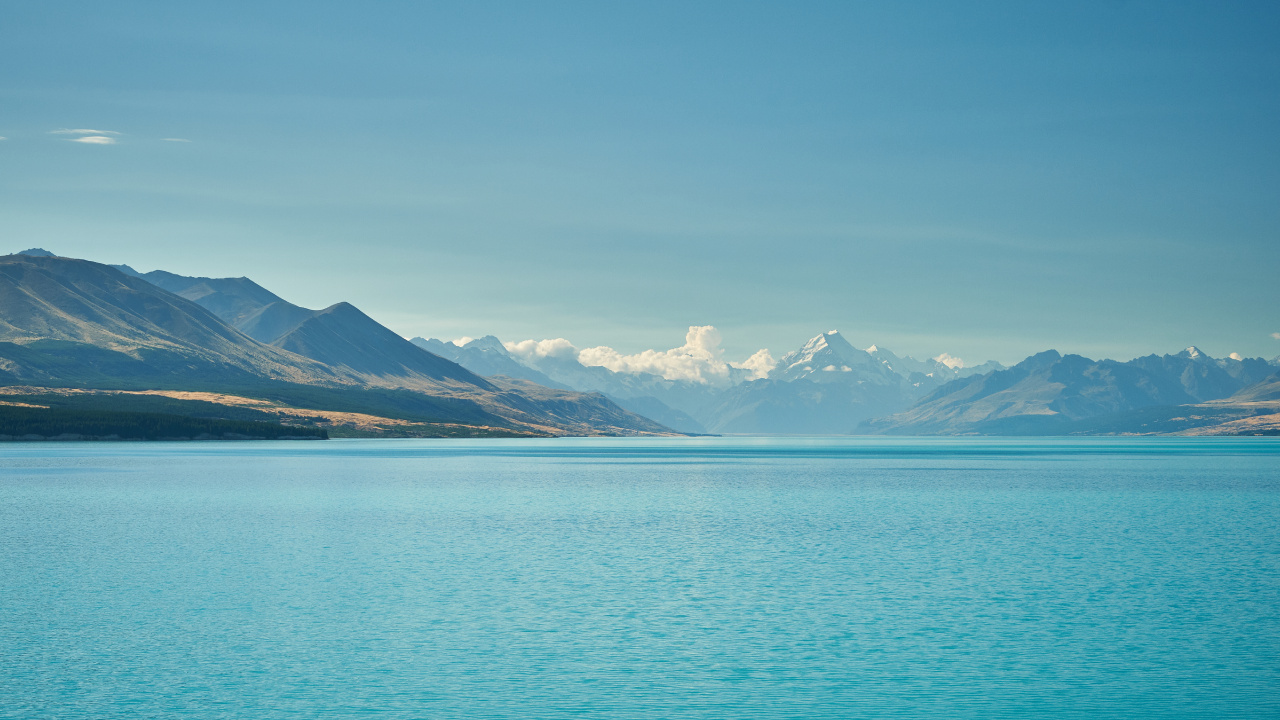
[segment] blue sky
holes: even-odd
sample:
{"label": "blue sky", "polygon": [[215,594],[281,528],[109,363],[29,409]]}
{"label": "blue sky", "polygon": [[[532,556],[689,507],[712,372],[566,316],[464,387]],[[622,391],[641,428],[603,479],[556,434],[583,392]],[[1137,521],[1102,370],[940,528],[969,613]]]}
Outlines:
{"label": "blue sky", "polygon": [[[0,27],[0,232],[11,252],[37,245],[67,255],[200,275],[248,277],[308,308],[348,300],[405,336],[567,337],[580,347],[606,344],[627,352],[680,345],[688,325],[717,325],[731,358],[768,346],[777,357],[819,332],[837,327],[856,345],[1011,362],[1045,348],[1120,359],[1197,344],[1214,355],[1280,352],[1280,67],[1280,7],[1270,3],[912,3],[562,3],[83,3],[13,4]],[[109,131],[97,145],[56,129]]]}

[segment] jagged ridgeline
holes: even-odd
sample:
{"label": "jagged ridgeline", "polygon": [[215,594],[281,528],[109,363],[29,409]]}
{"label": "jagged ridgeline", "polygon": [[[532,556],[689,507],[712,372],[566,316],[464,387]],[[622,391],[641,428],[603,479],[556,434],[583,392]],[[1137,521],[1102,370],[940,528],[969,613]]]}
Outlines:
{"label": "jagged ridgeline", "polygon": [[620,372],[581,363],[570,345],[551,353],[514,352],[492,336],[457,343],[416,337],[413,342],[482,375],[501,374],[569,388],[602,392],[619,404],[687,432],[794,434],[1001,435],[1141,434],[1273,434],[1280,426],[1279,363],[1258,358],[1213,358],[1193,347],[1172,355],[1152,355],[1125,362],[1095,360],[1047,351],[1008,369],[992,361],[970,367],[945,354],[921,361],[879,347],[857,348],[833,330],[814,337],[801,348],[782,357],[764,377],[746,378],[727,373],[720,385],[641,372]]}
{"label": "jagged ridgeline", "polygon": [[623,409],[602,396],[505,379],[486,379],[412,344],[345,302],[315,312],[290,304],[245,278],[191,278],[160,272],[141,275],[131,269],[30,251],[0,258],[0,380],[9,392],[34,397],[65,389],[165,393],[204,393],[203,400],[227,408],[258,407],[286,426],[301,423],[364,435],[522,436],[671,434],[671,429]]}
{"label": "jagged ridgeline", "polygon": [[902,413],[869,421],[864,428],[882,434],[1086,435],[1105,434],[1272,434],[1280,425],[1280,398],[1274,390],[1280,380],[1275,365],[1261,359],[1214,359],[1193,346],[1177,354],[1144,356],[1127,362],[1090,359],[1046,350],[1008,369],[957,380],[944,385]]}
{"label": "jagged ridgeline", "polygon": [[[1091,434],[1267,434],[1280,427],[1280,363],[1259,358],[1213,358],[1195,348],[1121,362],[1046,351],[1008,368],[992,362],[969,366],[944,353],[922,361],[873,345],[861,350],[836,331],[821,333],[773,365],[735,366],[721,362],[711,380],[597,366],[562,339],[554,352],[514,352],[492,335],[458,343],[422,338],[406,340],[346,302],[315,311],[292,304],[246,278],[207,278],[105,265],[31,251],[0,259],[0,392],[33,406],[62,407],[69,390],[98,395],[98,412],[124,411],[132,392],[209,405],[162,409],[129,406],[129,410],[327,430],[331,436],[518,437],[561,435],[655,435],[681,433],[761,434],[1048,435]],[[254,418],[235,414],[247,408],[260,414]]]}

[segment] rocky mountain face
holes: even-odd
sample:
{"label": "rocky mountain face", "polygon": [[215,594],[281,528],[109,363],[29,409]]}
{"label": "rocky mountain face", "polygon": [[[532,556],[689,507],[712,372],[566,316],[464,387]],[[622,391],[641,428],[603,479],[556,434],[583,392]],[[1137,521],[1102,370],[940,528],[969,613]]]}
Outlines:
{"label": "rocky mountain face", "polygon": [[1231,358],[1214,359],[1193,346],[1176,354],[1159,356],[1153,354],[1135,359],[1130,363],[1159,377],[1174,377],[1189,395],[1198,401],[1217,399],[1229,396],[1245,387],[1259,382],[1275,371],[1275,367],[1260,358],[1235,359]]}
{"label": "rocky mountain face", "polygon": [[[162,388],[261,387],[275,383],[326,389],[309,393],[345,403],[363,391],[361,403],[409,403],[434,420],[516,426],[550,434],[663,433],[669,430],[648,419],[626,411],[601,397],[571,391],[492,383],[450,361],[420,349],[344,302],[317,312],[295,307],[245,278],[189,278],[161,272],[144,274],[87,261],[31,253],[0,257],[0,379],[10,384],[98,387]],[[233,325],[265,330],[267,311],[282,316],[267,341],[257,340]],[[407,395],[369,394],[370,389],[409,391]]]}

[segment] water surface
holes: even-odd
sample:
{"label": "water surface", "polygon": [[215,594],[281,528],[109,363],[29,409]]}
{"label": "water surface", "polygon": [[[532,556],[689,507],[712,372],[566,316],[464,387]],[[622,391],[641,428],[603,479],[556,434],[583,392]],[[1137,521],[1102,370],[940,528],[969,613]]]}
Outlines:
{"label": "water surface", "polygon": [[9,444],[0,446],[0,718],[446,718],[1263,717],[1280,715],[1280,446],[1274,439],[1007,440],[709,439],[332,441],[323,443]]}

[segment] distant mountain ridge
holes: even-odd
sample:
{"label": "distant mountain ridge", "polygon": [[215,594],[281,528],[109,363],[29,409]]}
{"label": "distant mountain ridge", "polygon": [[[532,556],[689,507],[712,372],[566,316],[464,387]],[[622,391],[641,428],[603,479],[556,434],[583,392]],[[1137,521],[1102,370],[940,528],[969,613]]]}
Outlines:
{"label": "distant mountain ridge", "polygon": [[[159,270],[152,271],[144,274],[137,273],[127,266],[113,266],[125,272],[133,274],[159,287],[197,303],[217,315],[227,323],[237,328],[244,319],[264,307],[276,303],[284,303],[283,299],[245,277],[227,278],[187,277]],[[270,339],[256,338],[261,342],[270,342]]]}
{"label": "distant mountain ridge", "polygon": [[[1083,358],[1047,350],[1007,369],[993,361],[969,367],[940,360],[918,361],[873,345],[866,350],[856,348],[835,331],[820,334],[781,359],[766,377],[721,388],[644,373],[624,373],[582,364],[572,353],[517,358],[494,336],[462,344],[416,338],[414,342],[453,359],[477,373],[548,379],[563,386],[601,391],[624,406],[687,432],[758,434],[1051,434],[1081,432],[1150,432],[1199,428],[1194,420],[1175,422],[1182,406],[1250,397],[1280,400],[1280,386],[1264,383],[1278,365],[1258,358],[1214,359],[1193,346],[1173,355],[1151,355],[1124,362]],[[1212,412],[1197,411],[1202,426],[1218,418],[1233,419],[1265,412],[1267,408],[1233,411],[1216,404]]]}
{"label": "distant mountain ridge", "polygon": [[1263,360],[1214,360],[1193,347],[1174,355],[1147,356],[1124,363],[1112,360],[1095,361],[1076,355],[1062,355],[1052,350],[1035,355],[1008,369],[954,381],[941,387],[904,412],[868,421],[862,430],[885,434],[1053,434],[1070,430],[1079,421],[1153,407],[1182,406],[1227,398],[1266,379],[1268,370],[1275,370]]}
{"label": "distant mountain ridge", "polygon": [[618,372],[596,365],[583,365],[575,355],[559,353],[517,357],[492,335],[460,345],[433,339],[414,338],[415,344],[447,357],[482,375],[506,375],[588,391],[602,392],[622,406],[685,432],[799,434],[849,434],[868,418],[903,410],[926,392],[958,376],[1002,367],[992,362],[976,368],[950,367],[938,361],[925,362],[899,357],[875,346],[865,351],[854,347],[836,330],[813,337],[804,347],[783,357],[765,379],[747,380],[745,371],[731,370],[728,388],[689,380],[675,380],[645,372]]}

